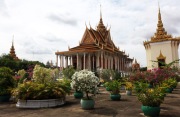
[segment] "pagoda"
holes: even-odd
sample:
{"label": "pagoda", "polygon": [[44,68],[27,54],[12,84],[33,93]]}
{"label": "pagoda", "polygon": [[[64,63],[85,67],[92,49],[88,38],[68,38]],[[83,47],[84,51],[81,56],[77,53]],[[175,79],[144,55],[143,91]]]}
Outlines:
{"label": "pagoda", "polygon": [[[111,69],[116,70],[122,72],[126,72],[130,70],[131,68],[132,63],[133,59],[129,58],[129,55],[126,54],[125,51],[121,51],[114,43],[111,37],[110,31],[110,27],[108,30],[105,26],[104,27],[101,10],[100,12],[100,19],[96,29],[93,29],[90,25],[90,28],[86,27],[84,34],[78,46],[71,48],[70,47],[68,51],[64,51],[58,52],[60,51],[55,52],[56,58],[56,65],[61,67],[62,68],[69,67],[67,66],[71,65],[76,69],[83,70],[81,69],[86,69],[94,71],[94,70],[101,69]],[[57,61],[61,60],[60,61],[60,62]]]}
{"label": "pagoda", "polygon": [[[161,63],[163,62],[167,64],[179,59],[178,50],[180,39],[180,37],[173,38],[172,35],[168,34],[163,26],[163,22],[162,22],[160,9],[159,7],[158,17],[158,21],[157,26],[156,33],[154,33],[154,37],[153,35],[149,41],[147,41],[143,42],[146,50],[147,65],[147,69],[160,68],[162,64]],[[180,65],[177,63],[175,63],[174,66],[177,67]],[[161,61],[159,62],[153,62],[155,61]]]}
{"label": "pagoda", "polygon": [[138,71],[140,71],[140,65],[137,61],[136,58],[134,62],[132,65],[132,70],[133,72]]}
{"label": "pagoda", "polygon": [[15,60],[19,60],[20,59],[16,56],[15,51],[14,45],[14,41],[12,41],[12,46],[11,46],[9,55]]}

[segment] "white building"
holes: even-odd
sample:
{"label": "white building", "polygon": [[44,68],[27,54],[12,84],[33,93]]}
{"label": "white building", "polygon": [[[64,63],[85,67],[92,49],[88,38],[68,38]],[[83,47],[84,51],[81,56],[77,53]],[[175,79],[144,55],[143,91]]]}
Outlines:
{"label": "white building", "polygon": [[[159,10],[158,17],[158,21],[157,28],[156,32],[153,37],[151,37],[150,41],[146,41],[144,42],[144,46],[146,50],[147,65],[147,69],[151,69],[160,67],[161,65],[161,63],[157,62],[152,62],[155,61],[159,61],[163,62],[167,64],[171,62],[179,59],[178,53],[178,49],[180,40],[180,36],[179,38],[173,38],[169,33],[168,35],[163,26],[163,24],[161,18],[160,8]],[[178,67],[179,65],[179,63],[176,63],[172,66]]]}

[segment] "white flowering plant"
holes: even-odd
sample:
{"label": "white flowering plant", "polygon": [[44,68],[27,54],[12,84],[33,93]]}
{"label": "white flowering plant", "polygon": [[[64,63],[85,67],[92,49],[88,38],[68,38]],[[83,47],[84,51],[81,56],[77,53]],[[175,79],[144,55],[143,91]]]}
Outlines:
{"label": "white flowering plant", "polygon": [[89,92],[90,93],[95,95],[98,91],[98,87],[97,86],[100,82],[99,78],[95,76],[94,72],[93,72],[86,70],[80,70],[82,71],[75,72],[72,77],[71,84],[71,88],[76,90],[77,91],[85,92],[86,94],[86,99],[91,99],[91,96],[89,96]]}

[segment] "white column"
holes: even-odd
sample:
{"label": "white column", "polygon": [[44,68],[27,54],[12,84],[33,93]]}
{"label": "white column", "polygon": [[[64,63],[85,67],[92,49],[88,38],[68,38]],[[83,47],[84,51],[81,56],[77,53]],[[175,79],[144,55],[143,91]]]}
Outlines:
{"label": "white column", "polygon": [[103,52],[101,52],[101,66],[102,70],[104,65],[103,64]]}
{"label": "white column", "polygon": [[85,58],[86,60],[86,53],[84,53],[84,69],[86,69],[86,63],[85,65],[86,61]]}
{"label": "white column", "polygon": [[60,63],[60,69],[61,71],[62,64],[61,59],[62,61],[61,56],[62,55],[59,55]]}
{"label": "white column", "polygon": [[70,67],[72,63],[71,59],[72,59],[70,55],[69,59],[69,63]]}
{"label": "white column", "polygon": [[65,59],[63,55],[62,57],[62,68],[64,68],[64,59]]}
{"label": "white column", "polygon": [[124,71],[124,58],[122,56],[122,71]]}
{"label": "white column", "polygon": [[111,56],[110,60],[111,58],[111,69],[113,69],[113,57]]}
{"label": "white column", "polygon": [[65,68],[66,67],[67,69],[68,65],[68,56],[65,56],[66,64]]}
{"label": "white column", "polygon": [[99,68],[100,68],[100,65],[99,62],[100,64],[99,59],[99,53],[96,53],[96,66],[94,67]]}
{"label": "white column", "polygon": [[120,71],[122,71],[122,55],[120,58]]}
{"label": "white column", "polygon": [[92,68],[94,71],[94,53],[93,56],[93,68]]}
{"label": "white column", "polygon": [[77,69],[79,69],[79,54],[77,52]]}
{"label": "white column", "polygon": [[91,55],[89,54],[88,58],[89,56],[88,61],[89,64],[88,65],[89,70],[91,70]]}
{"label": "white column", "polygon": [[58,67],[58,55],[56,55],[56,67]]}

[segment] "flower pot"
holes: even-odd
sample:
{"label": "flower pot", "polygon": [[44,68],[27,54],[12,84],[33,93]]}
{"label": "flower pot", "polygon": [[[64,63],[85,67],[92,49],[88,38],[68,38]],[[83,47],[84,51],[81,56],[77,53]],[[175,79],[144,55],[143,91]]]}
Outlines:
{"label": "flower pot", "polygon": [[172,88],[166,88],[165,92],[168,93],[172,93]]}
{"label": "flower pot", "polygon": [[142,104],[141,109],[143,112],[145,116],[155,117],[159,116],[160,111],[160,107],[156,107],[146,106],[143,106]]}
{"label": "flower pot", "polygon": [[120,94],[111,94],[110,96],[111,100],[116,101],[120,100],[121,96]]}
{"label": "flower pot", "polygon": [[132,94],[132,90],[126,90],[126,95],[131,96]]}
{"label": "flower pot", "polygon": [[74,92],[74,96],[76,99],[80,99],[83,98],[83,92]]}
{"label": "flower pot", "polygon": [[8,102],[11,96],[9,95],[1,95],[0,98],[0,102]]}
{"label": "flower pot", "polygon": [[89,110],[89,109],[93,109],[95,104],[95,103],[93,99],[87,100],[89,99],[81,99],[81,101],[80,101],[82,109]]}
{"label": "flower pot", "polygon": [[112,90],[108,87],[106,87],[106,91],[110,91]]}
{"label": "flower pot", "polygon": [[152,84],[148,84],[148,88],[153,88],[153,85]]}

